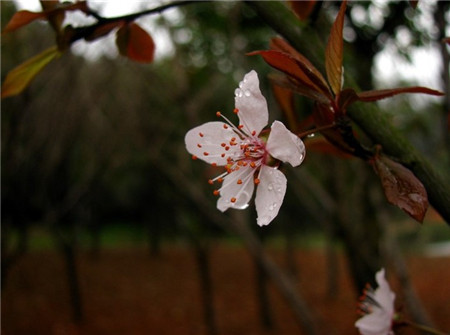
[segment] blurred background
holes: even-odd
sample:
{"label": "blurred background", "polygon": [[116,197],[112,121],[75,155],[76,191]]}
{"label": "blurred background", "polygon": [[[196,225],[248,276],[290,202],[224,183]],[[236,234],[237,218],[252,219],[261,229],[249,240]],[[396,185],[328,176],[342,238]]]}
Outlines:
{"label": "blurred background", "polygon": [[[184,134],[193,127],[215,119],[216,110],[233,118],[234,90],[244,74],[254,69],[258,72],[262,91],[268,100],[271,120],[284,118],[266,75],[274,71],[259,58],[244,53],[267,48],[274,31],[243,1],[194,3],[138,20],[154,38],[157,52],[155,61],[150,65],[137,64],[118,55],[112,36],[91,44],[79,42],[37,76],[29,88],[19,96],[2,100],[2,332],[8,335],[29,334],[355,334],[356,302],[366,282],[373,282],[373,272],[385,266],[391,283],[396,290],[398,306],[411,318],[450,332],[450,293],[447,285],[450,278],[450,228],[431,207],[422,226],[386,202],[374,170],[363,161],[342,156],[314,144],[319,136],[307,140],[307,158],[299,169],[285,168],[289,188],[280,214],[268,227],[258,228],[253,204],[245,211],[218,212],[208,179],[221,171],[191,159],[184,146]],[[362,89],[420,85],[448,92],[448,48],[439,41],[450,34],[449,2],[421,1],[415,10],[407,1],[364,1],[350,3],[344,33],[346,41],[344,67]],[[448,99],[405,95],[379,103],[394,125],[445,175],[449,172]],[[2,83],[9,70],[55,43],[49,24],[37,21],[15,32],[1,35]],[[322,2],[313,13],[310,26],[324,43],[340,3]],[[103,16],[116,16],[158,6],[160,2],[116,2],[87,2]],[[39,1],[1,1],[2,28],[19,7],[39,11]],[[299,121],[311,114],[311,101],[295,96]],[[66,18],[73,25],[89,22],[77,12]],[[322,70],[323,57],[310,60]]]}

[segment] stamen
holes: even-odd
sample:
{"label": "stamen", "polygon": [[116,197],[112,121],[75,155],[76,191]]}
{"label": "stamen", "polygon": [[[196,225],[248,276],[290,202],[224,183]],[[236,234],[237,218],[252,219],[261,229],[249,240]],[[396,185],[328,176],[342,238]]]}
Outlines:
{"label": "stamen", "polygon": [[242,184],[242,180],[240,179],[238,179],[237,182],[237,184],[240,184],[238,185]]}
{"label": "stamen", "polygon": [[239,112],[239,109],[235,108],[234,107],[233,113],[236,114]]}
{"label": "stamen", "polygon": [[199,136],[202,137],[204,137],[204,134],[200,132],[199,131]]}
{"label": "stamen", "polygon": [[260,183],[260,179],[259,178],[255,178],[254,181],[255,185],[258,185]]}
{"label": "stamen", "polygon": [[214,182],[212,179],[209,179],[208,182],[211,186]]}
{"label": "stamen", "polygon": [[220,195],[220,191],[218,190],[214,190],[213,193],[215,196],[219,196]]}
{"label": "stamen", "polygon": [[207,152],[202,153],[205,155],[203,156],[208,156],[210,154]]}
{"label": "stamen", "polygon": [[198,158],[196,155],[192,155],[192,159],[195,160],[199,159]]}
{"label": "stamen", "polygon": [[233,197],[229,200],[233,203],[235,203],[236,202],[236,198]]}

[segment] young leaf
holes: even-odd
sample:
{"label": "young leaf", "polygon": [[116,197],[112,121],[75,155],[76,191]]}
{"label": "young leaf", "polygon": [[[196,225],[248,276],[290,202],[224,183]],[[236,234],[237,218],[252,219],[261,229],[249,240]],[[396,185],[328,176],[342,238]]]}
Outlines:
{"label": "young leaf", "polygon": [[100,38],[107,35],[108,34],[113,30],[123,25],[125,21],[113,21],[115,22],[111,22],[103,24],[97,27],[88,35],[84,37],[85,40],[90,42]]}
{"label": "young leaf", "polygon": [[328,81],[333,91],[337,96],[340,91],[342,86],[342,78],[343,48],[343,28],[346,6],[346,1],[343,1],[340,10],[332,27],[326,48],[325,55],[325,63]]}
{"label": "young leaf", "polygon": [[329,92],[324,87],[320,87],[321,80],[315,76],[315,75],[312,71],[308,70],[309,65],[303,63],[294,57],[281,51],[273,50],[268,50],[264,51],[255,51],[246,55],[261,55],[266,62],[271,66],[283,72],[296,81],[298,86],[314,91],[320,95],[327,97],[329,96]]}
{"label": "young leaf", "polygon": [[384,156],[379,156],[377,155],[374,160],[374,169],[379,176],[387,199],[391,204],[396,205],[416,220],[422,223],[428,207],[428,199],[426,190],[422,183],[419,181],[411,171],[402,165]]}
{"label": "young leaf", "polygon": [[300,1],[296,0],[289,0],[288,3],[292,10],[295,14],[301,21],[305,21],[309,17],[313,10],[316,3],[316,0],[304,0]]}
{"label": "young leaf", "polygon": [[297,132],[297,127],[298,122],[294,108],[294,96],[292,90],[282,87],[272,82],[272,89],[275,98],[279,106],[285,117],[288,122],[289,128],[292,132]]}
{"label": "young leaf", "polygon": [[22,27],[32,22],[32,21],[46,17],[46,14],[43,12],[33,12],[26,10],[23,10],[16,12],[12,17],[3,30],[3,33],[10,32]]}
{"label": "young leaf", "polygon": [[55,46],[46,50],[23,63],[8,73],[2,86],[1,98],[3,98],[19,94],[25,89],[39,72],[52,60],[56,57],[60,55],[59,49]]}
{"label": "young leaf", "polygon": [[273,50],[277,50],[285,53],[293,57],[297,60],[299,65],[302,69],[313,82],[324,92],[329,92],[328,84],[322,75],[311,62],[288,43],[288,42],[281,38],[272,38],[270,44],[270,48]]}
{"label": "young leaf", "polygon": [[397,88],[392,89],[376,90],[368,91],[357,93],[357,100],[366,102],[370,102],[375,101],[394,96],[399,94],[408,93],[420,93],[438,96],[445,95],[442,92],[424,87],[417,86],[413,87]]}
{"label": "young leaf", "polygon": [[116,43],[118,47],[120,54],[129,58],[132,60],[143,63],[149,63],[153,61],[154,55],[155,45],[150,35],[143,29],[138,25],[134,23],[130,23],[122,26],[117,32],[116,39]]}

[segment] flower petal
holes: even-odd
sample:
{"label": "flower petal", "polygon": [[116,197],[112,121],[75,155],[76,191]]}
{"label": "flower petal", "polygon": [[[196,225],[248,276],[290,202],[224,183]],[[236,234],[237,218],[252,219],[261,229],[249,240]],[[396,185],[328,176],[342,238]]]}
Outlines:
{"label": "flower petal", "polygon": [[394,311],[394,307],[395,293],[391,291],[389,284],[385,278],[385,273],[384,268],[376,273],[376,280],[378,284],[378,288],[374,291],[374,297],[375,299],[386,313],[393,317]]}
{"label": "flower petal", "polygon": [[379,311],[368,314],[356,321],[355,325],[359,330],[362,335],[389,335],[391,328],[392,319],[387,316],[387,314],[378,309]]}
{"label": "flower petal", "polygon": [[209,122],[189,130],[185,136],[185,143],[187,151],[198,158],[201,159],[210,164],[215,164],[219,166],[223,166],[227,164],[227,158],[229,157],[233,158],[235,155],[239,155],[241,150],[238,145],[230,145],[231,139],[237,137],[236,133],[226,123],[216,121],[214,122]]}
{"label": "flower petal", "polygon": [[259,80],[256,71],[252,70],[244,76],[244,79],[239,83],[239,87],[235,91],[235,106],[238,110],[239,123],[244,126],[243,130],[249,135],[253,134],[258,135],[261,131],[268,123],[268,109],[266,99],[262,94],[259,87]]}
{"label": "flower petal", "polygon": [[254,181],[253,176],[255,170],[249,166],[242,166],[237,170],[233,171],[224,178],[222,186],[219,191],[221,193],[217,203],[217,208],[223,212],[229,208],[244,209],[247,207],[253,193],[254,187]]}
{"label": "flower petal", "polygon": [[301,164],[305,156],[305,146],[302,140],[297,136],[288,130],[284,125],[284,124],[276,120],[272,125],[270,134],[267,143],[266,147],[270,155],[279,160],[290,163],[294,167]]}
{"label": "flower petal", "polygon": [[285,194],[287,186],[287,180],[283,173],[277,169],[262,164],[259,177],[260,183],[257,188],[255,201],[256,209],[258,215],[257,220],[257,224],[261,226],[269,224],[277,215],[282,204]]}

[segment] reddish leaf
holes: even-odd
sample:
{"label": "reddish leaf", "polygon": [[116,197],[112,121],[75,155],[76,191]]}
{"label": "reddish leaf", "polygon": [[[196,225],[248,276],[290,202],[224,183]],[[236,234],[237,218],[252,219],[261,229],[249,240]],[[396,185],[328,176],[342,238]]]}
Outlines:
{"label": "reddish leaf", "polygon": [[291,77],[277,74],[269,74],[269,79],[275,84],[281,87],[292,91],[296,93],[304,96],[324,104],[329,104],[330,102],[329,98],[325,96],[320,92],[313,88],[310,88],[304,85],[300,85],[298,81]]}
{"label": "reddish leaf", "polygon": [[288,122],[289,128],[292,132],[297,132],[297,127],[298,121],[296,115],[294,111],[294,96],[292,90],[282,87],[276,84],[272,84],[272,88],[275,98],[279,105],[284,115]]}
{"label": "reddish leaf", "polygon": [[86,12],[88,11],[87,3],[85,1],[73,3],[68,4],[70,5],[64,5],[56,1],[41,1],[41,4],[44,10],[43,12],[32,12],[27,10],[23,10],[16,12],[5,27],[2,33],[10,32],[22,27],[38,19],[48,19],[54,27],[58,27],[57,32],[60,28],[64,19],[64,11],[69,10],[80,10]]}
{"label": "reddish leaf", "polygon": [[316,77],[312,71],[308,70],[308,65],[303,63],[292,56],[276,50],[268,50],[266,51],[257,51],[249,53],[248,55],[261,55],[266,62],[271,66],[283,72],[297,81],[297,85],[301,85],[310,90],[312,90],[326,97],[330,94],[321,87],[320,86],[320,79]]}
{"label": "reddish leaf", "polygon": [[346,6],[346,1],[343,1],[340,10],[332,27],[326,48],[325,55],[325,62],[328,81],[333,91],[337,96],[340,91],[342,86],[342,78],[343,70],[342,72],[343,52],[343,28]]}
{"label": "reddish leaf", "polygon": [[[300,53],[287,42],[281,38],[272,38],[270,44],[271,49],[280,51],[285,53],[293,57],[297,60],[299,65],[312,82],[313,82],[320,88],[322,92],[329,92],[328,84],[322,75],[310,61],[304,56]],[[331,94],[328,95],[331,97]]]}
{"label": "reddish leaf", "polygon": [[40,71],[52,60],[56,57],[60,55],[59,49],[55,46],[46,50],[23,63],[8,73],[2,86],[1,98],[3,98],[11,96],[16,95],[23,91]]}
{"label": "reddish leaf", "polygon": [[304,0],[300,1],[296,0],[289,0],[288,3],[292,10],[301,21],[304,21],[309,17],[313,10],[316,3],[316,0]]}
{"label": "reddish leaf", "polygon": [[[336,119],[336,114],[333,108],[329,105],[325,104],[315,103],[313,111],[313,118],[316,126],[321,127],[330,125],[334,123]],[[353,154],[356,150],[351,146],[350,146],[344,138],[339,128],[331,128],[333,129],[324,130],[320,132],[325,136],[327,140],[340,149],[347,153]]]}
{"label": "reddish leaf", "polygon": [[394,96],[399,94],[408,93],[420,93],[438,96],[445,95],[442,92],[424,87],[415,86],[417,87],[411,87],[399,88],[379,90],[368,91],[357,93],[357,100],[368,102],[375,101]]}
{"label": "reddish leaf", "polygon": [[87,1],[78,1],[74,3],[60,3],[59,1],[55,0],[50,1],[46,0],[41,0],[41,5],[47,15],[48,20],[53,29],[56,33],[60,33],[62,31],[62,27],[65,17],[65,11],[72,11],[79,10],[87,13],[88,11]]}
{"label": "reddish leaf", "polygon": [[112,22],[103,24],[96,28],[93,32],[83,38],[87,41],[93,41],[104,36],[108,34],[113,30],[123,25],[125,21],[116,21]]}
{"label": "reddish leaf", "polygon": [[392,204],[400,208],[416,220],[422,223],[428,207],[428,199],[426,190],[423,185],[415,176],[411,171],[402,165],[384,156],[376,156],[373,163],[374,168],[380,178],[387,200]]}
{"label": "reddish leaf", "polygon": [[409,2],[412,8],[413,7],[415,9],[416,9],[419,2],[418,0],[409,0]]}
{"label": "reddish leaf", "polygon": [[33,12],[25,10],[21,10],[21,11],[16,12],[7,24],[3,30],[3,33],[10,32],[22,27],[28,24],[37,19],[41,19],[46,17],[46,14],[42,12]]}
{"label": "reddish leaf", "polygon": [[154,55],[155,45],[150,35],[143,29],[138,25],[134,23],[130,23],[122,26],[117,32],[116,44],[117,44],[120,54],[129,58],[135,61],[145,63],[149,63],[153,61]]}
{"label": "reddish leaf", "polygon": [[345,113],[347,106],[356,101],[360,100],[356,92],[352,89],[347,88],[347,89],[342,90],[339,94],[337,98],[337,103],[342,113],[345,114]]}

